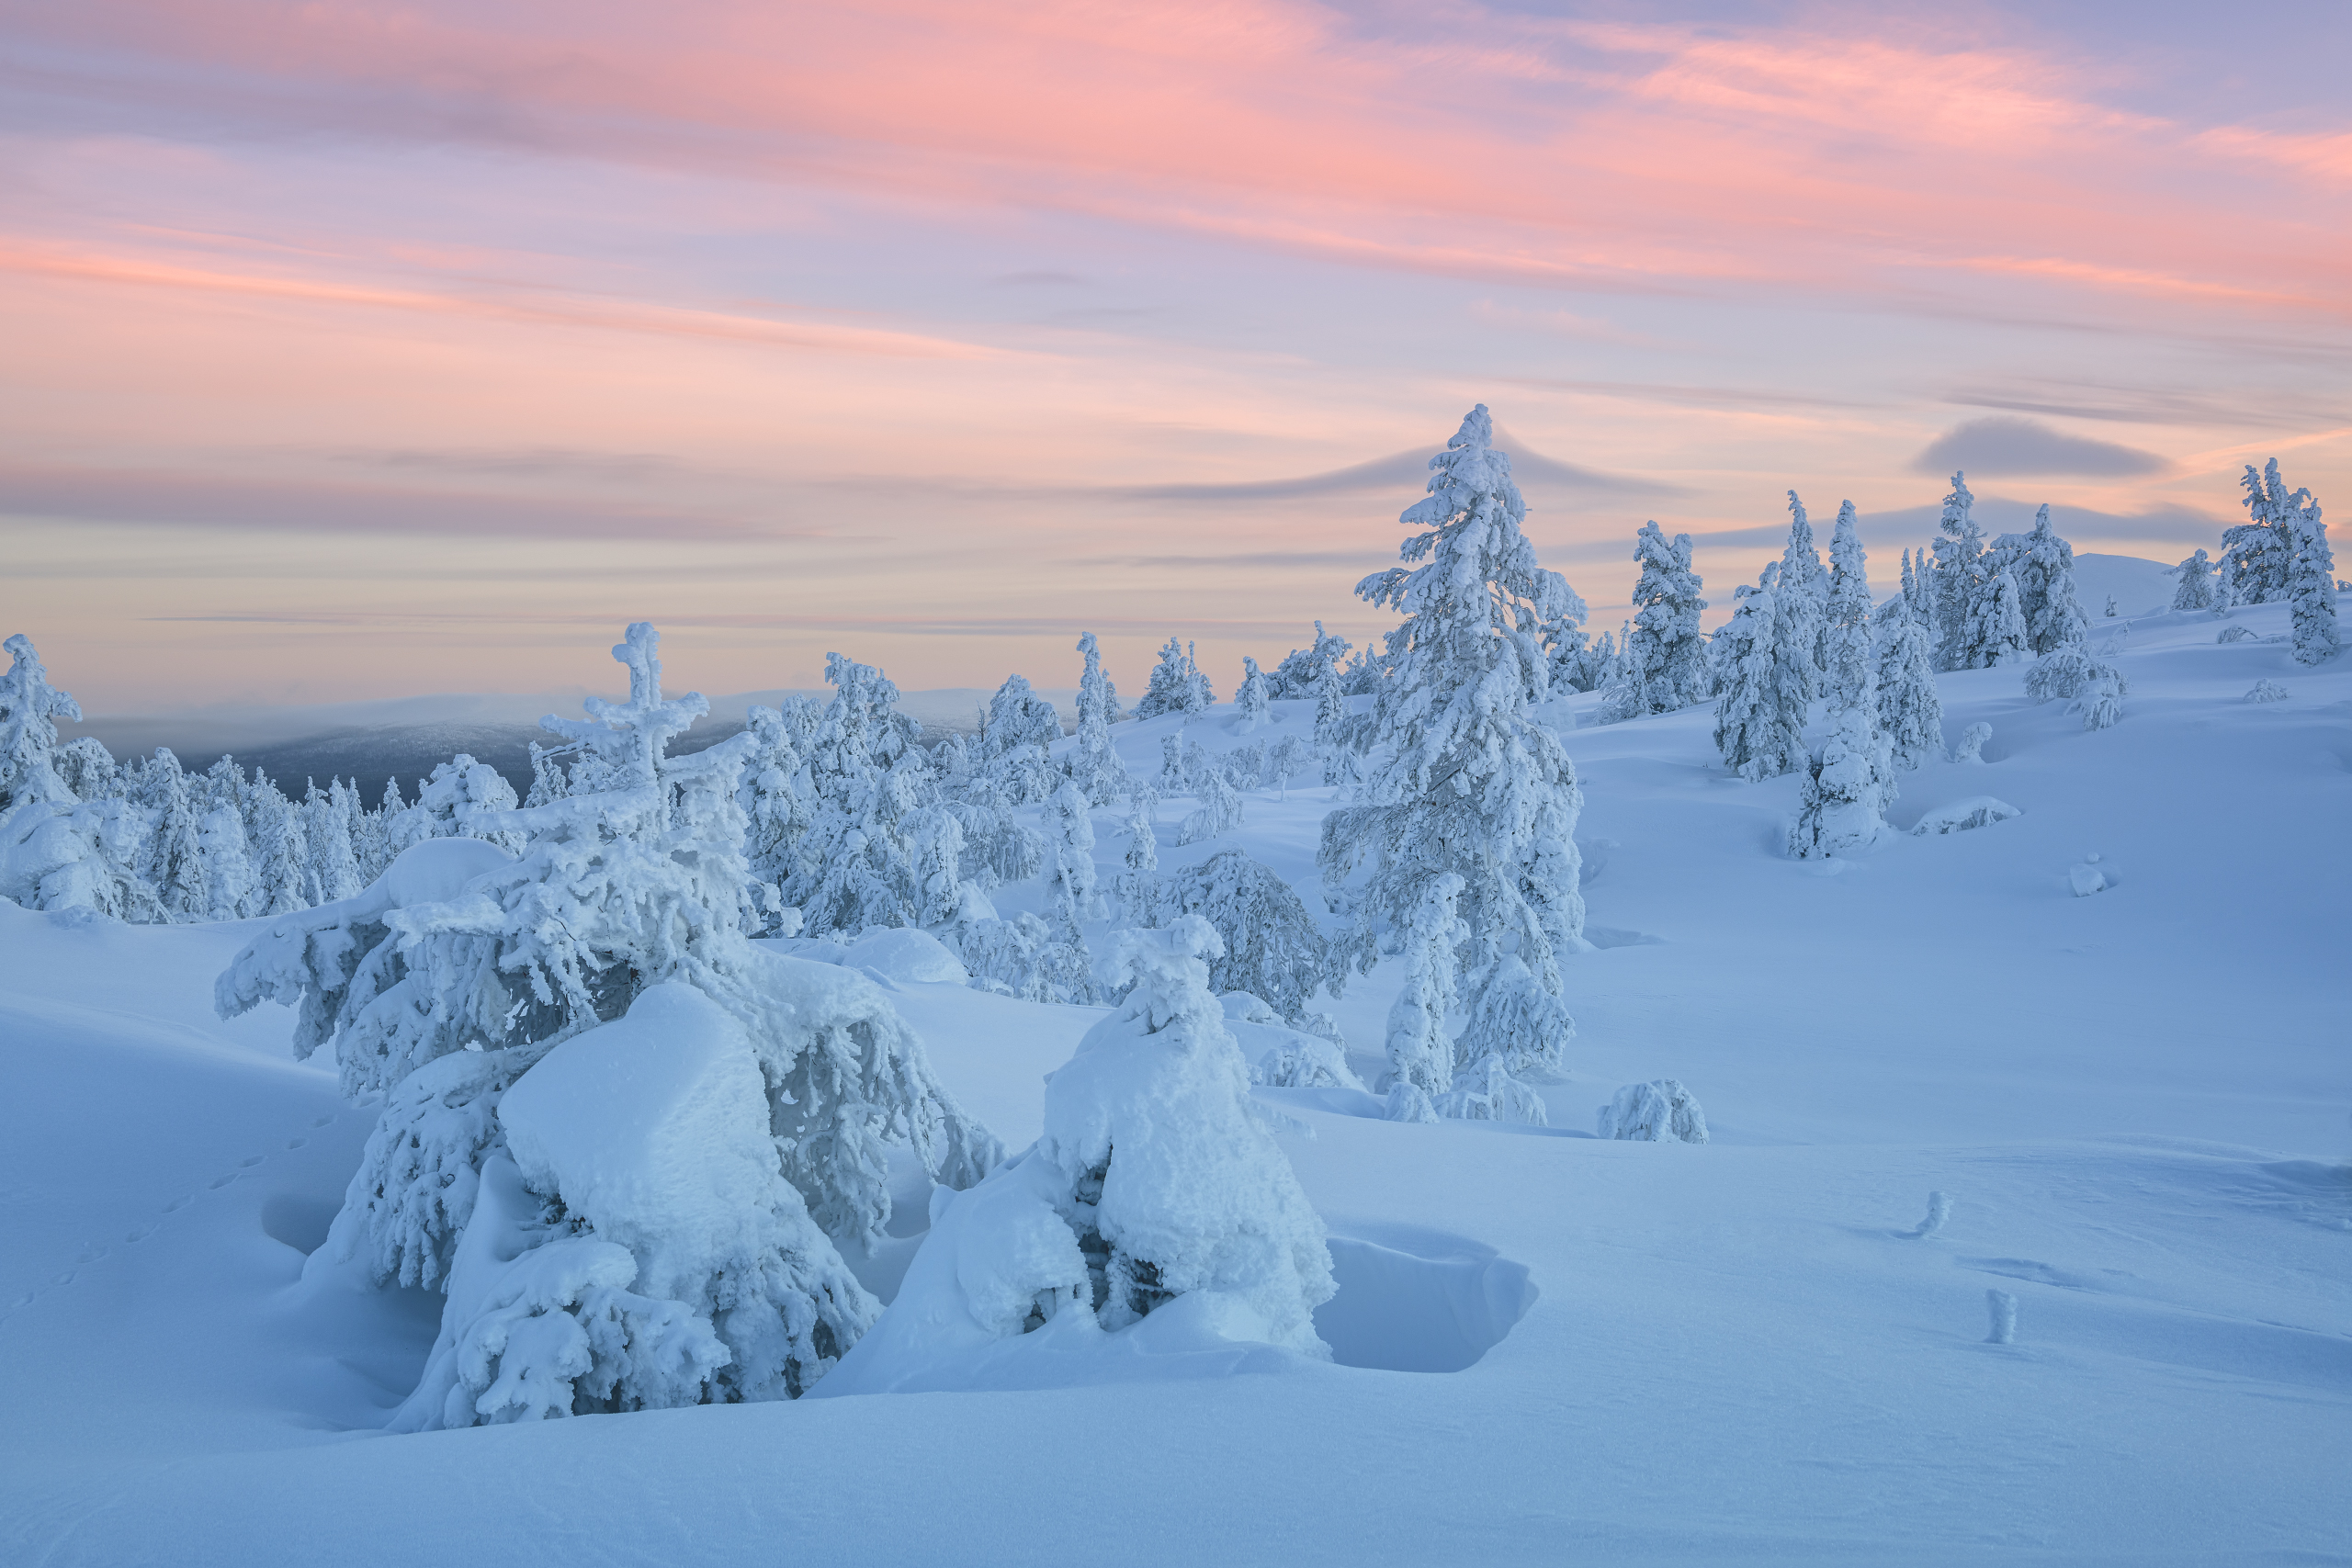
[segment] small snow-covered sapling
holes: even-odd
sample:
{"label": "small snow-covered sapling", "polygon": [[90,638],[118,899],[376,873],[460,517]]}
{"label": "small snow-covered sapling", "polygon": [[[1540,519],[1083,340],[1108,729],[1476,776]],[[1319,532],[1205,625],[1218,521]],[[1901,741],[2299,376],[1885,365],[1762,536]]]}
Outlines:
{"label": "small snow-covered sapling", "polygon": [[2290,694],[2282,685],[2266,679],[2257,682],[2256,686],[2249,690],[2243,700],[2248,703],[2259,704],[2279,702],[2287,699]]}
{"label": "small snow-covered sapling", "polygon": [[1983,763],[1981,750],[1993,733],[1991,724],[1981,721],[1969,725],[1962,732],[1959,745],[1953,753],[1952,760],[1955,763]]}
{"label": "small snow-covered sapling", "polygon": [[1988,1290],[1985,1294],[1991,1327],[1986,1343],[2007,1346],[2015,1343],[2017,1315],[2017,1303],[2013,1294],[1998,1290]]}
{"label": "small snow-covered sapling", "polygon": [[1920,1224],[1909,1234],[1915,1238],[1926,1238],[1936,1235],[1943,1228],[1950,1216],[1951,1205],[1948,1194],[1936,1190],[1928,1194],[1927,1213]]}

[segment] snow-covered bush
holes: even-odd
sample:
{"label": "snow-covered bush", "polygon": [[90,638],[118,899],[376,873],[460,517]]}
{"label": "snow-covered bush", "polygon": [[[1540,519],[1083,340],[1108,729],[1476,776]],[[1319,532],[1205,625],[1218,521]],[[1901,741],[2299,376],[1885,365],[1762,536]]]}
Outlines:
{"label": "snow-covered bush", "polygon": [[1195,810],[1187,815],[1180,826],[1178,841],[1181,846],[1205,841],[1241,825],[1244,807],[1242,795],[1221,769],[1204,770],[1191,786],[1200,804]]}
{"label": "snow-covered bush", "polygon": [[2243,700],[2248,703],[2261,704],[2286,701],[2290,694],[2285,687],[2274,682],[2266,679],[2259,682],[2246,693]]}
{"label": "snow-covered bush", "polygon": [[1991,796],[1973,796],[1931,809],[1923,815],[1911,830],[1913,836],[1938,836],[1976,829],[2013,818],[2022,814],[2019,808]]}
{"label": "snow-covered bush", "polygon": [[1989,723],[1979,721],[1969,725],[1962,730],[1959,744],[1953,750],[1951,761],[1957,764],[1983,764],[1982,748],[1990,739],[1994,728]]}
{"label": "snow-covered bush", "polygon": [[[1498,1055],[1517,1075],[1557,1074],[1574,1025],[1564,1005],[1561,958],[1581,947],[1584,912],[1573,833],[1581,801],[1574,766],[1553,732],[1533,719],[1529,697],[1547,682],[1536,631],[1562,611],[1568,591],[1558,574],[1541,569],[1521,526],[1525,510],[1504,455],[1492,449],[1490,414],[1479,404],[1432,463],[1430,494],[1399,519],[1417,532],[1399,551],[1407,564],[1364,579],[1356,591],[1369,603],[1400,611],[1402,622],[1386,635],[1386,678],[1375,702],[1371,769],[1353,802],[1326,816],[1317,861],[1326,887],[1351,894],[1361,940],[1379,922],[1402,927],[1445,876],[1460,877],[1459,910],[1469,934],[1452,955],[1467,1014],[1448,1070]],[[1371,873],[1358,888],[1351,881],[1368,862]]]}
{"label": "snow-covered bush", "polygon": [[1063,1354],[1102,1343],[1097,1336],[1140,1332],[1167,1314],[1158,1343],[1197,1348],[1235,1341],[1268,1344],[1319,1359],[1328,1357],[1311,1315],[1335,1291],[1323,1227],[1250,1099],[1248,1070],[1206,978],[1219,939],[1195,916],[1166,931],[1121,932],[1107,978],[1128,988],[1123,1004],[1095,1025],[1046,1086],[1045,1131],[1035,1145],[972,1190],[935,1203],[933,1225],[891,1307],[838,1371],[840,1393],[959,1386],[1004,1342],[1032,1334]]}
{"label": "snow-covered bush", "polygon": [[1218,992],[1243,991],[1258,997],[1286,1022],[1301,1024],[1317,987],[1328,984],[1334,998],[1341,994],[1348,975],[1296,892],[1283,878],[1239,849],[1225,851],[1167,879],[1161,897],[1159,924],[1193,914],[1204,919],[1219,935],[1221,953],[1210,961],[1209,985]]}
{"label": "snow-covered bush", "polygon": [[1680,1082],[1670,1078],[1626,1086],[1617,1092],[1611,1103],[1600,1109],[1597,1119],[1597,1134],[1603,1139],[1708,1144],[1709,1133],[1703,1110]]}
{"label": "snow-covered bush", "polygon": [[956,931],[957,953],[970,974],[970,984],[977,988],[1023,1000],[1060,1003],[1092,1001],[1097,994],[1087,951],[1069,942],[1035,914],[1020,913],[1009,921],[992,916],[960,923]]}
{"label": "snow-covered bush", "polygon": [[2232,625],[2223,628],[2215,638],[2216,643],[2225,645],[2237,642],[2256,640],[2256,634],[2247,626],[2241,625]]}
{"label": "snow-covered bush", "polygon": [[2123,699],[2128,692],[2128,684],[2119,669],[2102,663],[2082,685],[2068,710],[2082,716],[2085,730],[2098,730],[2109,728],[2119,722],[2123,713]]}

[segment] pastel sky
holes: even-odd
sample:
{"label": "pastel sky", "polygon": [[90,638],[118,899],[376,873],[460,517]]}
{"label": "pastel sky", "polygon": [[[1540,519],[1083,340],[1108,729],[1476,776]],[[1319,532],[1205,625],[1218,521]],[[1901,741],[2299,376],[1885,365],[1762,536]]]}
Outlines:
{"label": "pastel sky", "polygon": [[2352,15],[2342,0],[1664,6],[1193,0],[1169,5],[425,0],[406,6],[217,0],[5,0],[0,44],[0,632],[24,630],[93,713],[615,683],[605,649],[630,618],[659,623],[673,684],[722,692],[817,683],[829,649],[884,666],[904,687],[1075,682],[1077,633],[1095,629],[1130,695],[1170,632],[1194,638],[1221,693],[1245,652],[1279,657],[1322,618],[1357,639],[1384,625],[1350,590],[1392,557],[1424,462],[1475,400],[1491,405],[1531,502],[1530,535],[1613,628],[1631,588],[1630,536],[1645,517],[1694,536],[1717,615],[1777,546],[1792,486],[1823,524],[1850,497],[1884,581],[1961,465],[1999,525],[2046,502],[2078,548],[2177,558],[2236,518],[2239,468],[2273,455],[2340,520],[2352,510]]}

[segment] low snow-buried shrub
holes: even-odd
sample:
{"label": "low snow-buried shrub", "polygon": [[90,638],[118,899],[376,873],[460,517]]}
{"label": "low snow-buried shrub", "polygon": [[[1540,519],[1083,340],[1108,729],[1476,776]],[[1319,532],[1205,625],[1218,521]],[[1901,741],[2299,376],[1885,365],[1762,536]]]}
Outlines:
{"label": "low snow-buried shrub", "polygon": [[1703,1110],[1679,1080],[1664,1079],[1623,1087],[1610,1105],[1600,1108],[1597,1119],[1597,1134],[1604,1139],[1706,1144],[1710,1138]]}
{"label": "low snow-buried shrub", "polygon": [[2259,682],[2245,694],[2244,701],[2256,704],[2273,703],[2287,700],[2289,694],[2286,688],[2267,679]]}
{"label": "low snow-buried shrub", "polygon": [[1005,1361],[1031,1348],[1082,1354],[1110,1335],[1145,1335],[1156,1349],[1204,1349],[1236,1342],[1269,1345],[1322,1359],[1311,1314],[1334,1291],[1324,1229],[1250,1098],[1249,1074],[1218,1001],[1208,990],[1206,962],[1221,950],[1216,931],[1194,915],[1164,931],[1121,932],[1108,979],[1133,988],[1046,1083],[1044,1135],[968,1192],[934,1198],[933,1225],[891,1307],[825,1384],[825,1393],[972,1386],[1023,1377]]}
{"label": "low snow-buried shrub", "polygon": [[1911,830],[1912,836],[1936,836],[1973,829],[2022,816],[2021,809],[1990,795],[1979,795],[1932,808],[1924,814]]}

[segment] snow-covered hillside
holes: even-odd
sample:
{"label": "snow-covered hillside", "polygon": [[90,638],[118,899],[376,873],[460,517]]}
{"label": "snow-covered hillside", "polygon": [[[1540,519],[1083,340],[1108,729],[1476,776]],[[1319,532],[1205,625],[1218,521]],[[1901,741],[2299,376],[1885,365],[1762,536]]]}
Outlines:
{"label": "snow-covered hillside", "polygon": [[[983,1388],[725,1404],[397,1436],[380,1430],[424,1371],[442,1298],[311,1269],[374,1119],[343,1101],[326,1055],[296,1064],[285,1009],[215,1018],[213,979],[265,922],[136,926],[0,906],[0,1561],[16,1565],[724,1562],[2267,1562],[2345,1561],[2352,1517],[2352,995],[2345,986],[2352,810],[2352,667],[2290,660],[2284,604],[2106,620],[2091,556],[2080,594],[2130,691],[2122,722],[2091,732],[2060,703],[2029,705],[2016,667],[1940,675],[1946,745],[1989,723],[1980,759],[1903,773],[1888,840],[1860,857],[1799,862],[1784,852],[1802,774],[1745,784],[1721,765],[1708,705],[1598,727],[1592,693],[1543,709],[1580,773],[1586,951],[1566,960],[1569,1076],[1537,1086],[1551,1124],[1389,1122],[1369,1092],[1259,1088],[1306,1200],[1329,1227],[1337,1292],[1314,1318],[1335,1359],[1182,1341],[1026,1363]],[[954,1100],[1017,1151],[1046,1129],[1046,1084],[1109,1010],[1023,1001],[875,968]],[[1238,829],[1180,847],[1188,798],[1162,800],[1155,840],[1163,878],[1238,844],[1323,909],[1315,855],[1329,788],[1249,793]],[[1706,1145],[1597,1139],[1594,1116],[1622,1087],[1668,1077],[1690,1086],[1713,1129]],[[1115,726],[1120,759],[1150,778],[1173,734],[1217,752],[1243,743],[1231,705]],[[901,1162],[889,1239],[855,1267],[888,1301],[922,1246],[931,1182]],[[1401,965],[1385,961],[1332,1009],[1369,1084]],[[1315,703],[1278,700],[1248,744],[1313,734]],[[1124,807],[1092,812],[1099,884],[1119,874]],[[1991,796],[2017,814],[1968,830],[1910,835]],[[1044,879],[998,890],[1000,913],[1048,910]],[[1989,1343],[1988,1291],[2014,1299],[2014,1343]]]}

